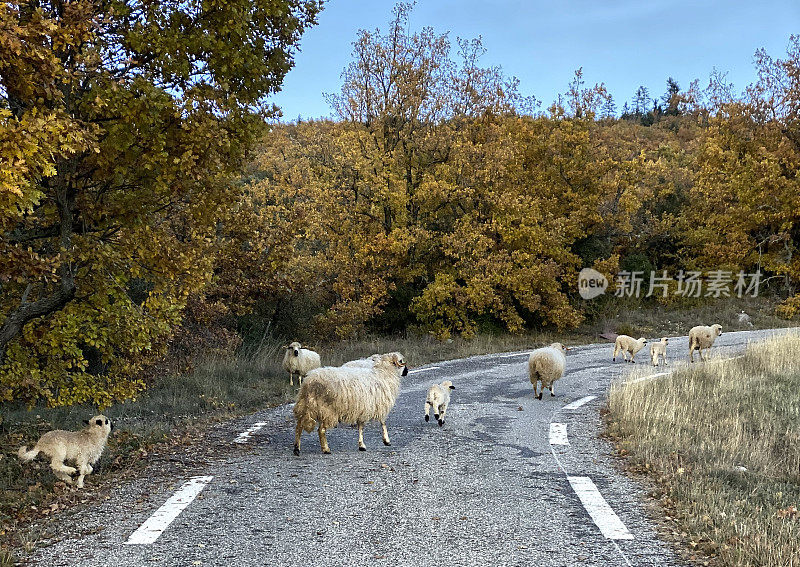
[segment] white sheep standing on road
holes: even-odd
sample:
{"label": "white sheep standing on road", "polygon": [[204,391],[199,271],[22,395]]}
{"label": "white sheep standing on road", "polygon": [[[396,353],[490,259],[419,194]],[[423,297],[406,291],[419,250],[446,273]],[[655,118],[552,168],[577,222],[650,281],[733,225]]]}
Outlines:
{"label": "white sheep standing on road", "polygon": [[366,451],[363,436],[363,424],[375,419],[382,424],[383,443],[389,447],[390,443],[385,419],[394,406],[399,390],[401,376],[407,376],[408,370],[402,353],[395,352],[382,355],[372,368],[360,367],[325,367],[311,370],[300,388],[294,410],[296,422],[294,454],[299,456],[302,431],[311,432],[317,426],[322,453],[330,453],[326,435],[327,429],[335,427],[339,423],[358,425],[358,440],[359,450]]}
{"label": "white sheep standing on road", "polygon": [[694,363],[693,354],[693,350],[698,350],[702,362],[708,358],[703,354],[703,349],[710,349],[713,345],[717,337],[722,334],[722,327],[719,323],[709,326],[696,326],[691,329],[689,333],[689,348],[690,362]]}
{"label": "white sheep standing on road", "polygon": [[446,412],[450,402],[450,390],[456,389],[451,380],[446,380],[439,384],[435,384],[429,388],[425,404],[425,421],[429,422],[429,411],[433,407],[434,416],[440,427],[444,424]]}
{"label": "white sheep standing on road", "polygon": [[283,368],[290,374],[290,385],[293,385],[293,375],[297,372],[299,382],[302,386],[303,378],[312,370],[321,367],[321,362],[319,354],[312,350],[302,347],[300,342],[293,342],[288,345],[283,347],[286,351],[283,360]]}
{"label": "white sheep standing on road", "polygon": [[366,358],[358,359],[347,362],[341,366],[343,367],[357,367],[372,368],[381,358],[382,354],[374,354]]}
{"label": "white sheep standing on road", "polygon": [[624,334],[617,336],[615,342],[612,361],[615,361],[618,354],[621,350],[624,361],[628,362],[627,354],[630,354],[630,362],[635,363],[634,357],[647,343],[646,339],[643,337],[636,339]]}
{"label": "white sheep standing on road", "polygon": [[650,344],[650,352],[653,366],[658,366],[659,358],[661,358],[664,364],[667,365],[666,353],[668,341],[668,337],[664,337],[658,342]]}
{"label": "white sheep standing on road", "polygon": [[[545,388],[549,388],[552,397],[554,395],[553,386],[554,382],[562,377],[565,370],[566,361],[565,354],[569,349],[562,344],[557,342],[545,347],[534,350],[530,355],[528,363],[529,371],[529,379],[534,388],[534,394],[537,399],[541,400]],[[538,382],[541,382],[541,391],[538,390]]]}

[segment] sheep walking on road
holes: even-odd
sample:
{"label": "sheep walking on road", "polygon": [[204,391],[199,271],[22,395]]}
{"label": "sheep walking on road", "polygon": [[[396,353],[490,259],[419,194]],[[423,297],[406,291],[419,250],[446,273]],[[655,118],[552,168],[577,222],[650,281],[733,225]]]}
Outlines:
{"label": "sheep walking on road", "polygon": [[722,334],[722,327],[719,323],[709,326],[696,326],[691,329],[689,333],[689,350],[690,362],[694,363],[693,355],[694,349],[699,352],[701,361],[707,360],[707,357],[704,355],[703,350],[711,349],[717,337]]}
{"label": "sheep walking on road", "polygon": [[[529,371],[529,379],[534,388],[534,394],[537,399],[541,400],[545,388],[549,389],[552,397],[554,396],[553,383],[562,377],[565,370],[566,361],[565,354],[570,349],[559,343],[553,343],[547,347],[540,348],[535,350],[530,354],[528,363]],[[538,383],[541,382],[541,392],[539,389]]]}
{"label": "sheep walking on road", "polygon": [[429,412],[432,407],[435,419],[437,420],[440,427],[444,424],[446,412],[450,402],[450,390],[456,389],[451,381],[447,380],[439,384],[434,384],[428,391],[425,406],[425,421],[429,422]]}
{"label": "sheep walking on road", "polygon": [[665,365],[667,364],[666,353],[668,341],[668,337],[663,337],[660,342],[650,344],[650,352],[653,366],[658,366],[659,359],[660,357]]}
{"label": "sheep walking on road", "polygon": [[310,371],[321,367],[321,361],[318,353],[309,349],[303,348],[299,342],[293,342],[288,345],[283,347],[286,351],[283,360],[283,368],[290,374],[290,385],[293,385],[293,376],[296,372],[298,375],[299,384],[302,385],[303,379]]}
{"label": "sheep walking on road", "polygon": [[358,450],[366,451],[363,436],[363,425],[375,419],[382,424],[383,442],[387,447],[390,443],[385,419],[394,406],[399,390],[400,378],[407,375],[408,371],[403,355],[397,352],[382,355],[372,368],[360,367],[325,367],[311,370],[300,388],[294,410],[296,422],[294,454],[299,456],[302,431],[311,432],[317,426],[322,453],[331,453],[325,432],[339,423],[358,425]]}
{"label": "sheep walking on road", "polygon": [[635,363],[635,356],[647,343],[646,339],[642,337],[637,340],[627,335],[618,335],[616,339],[613,352],[612,361],[615,361],[618,354],[621,351],[624,361],[628,362],[627,354],[630,354],[630,362]]}

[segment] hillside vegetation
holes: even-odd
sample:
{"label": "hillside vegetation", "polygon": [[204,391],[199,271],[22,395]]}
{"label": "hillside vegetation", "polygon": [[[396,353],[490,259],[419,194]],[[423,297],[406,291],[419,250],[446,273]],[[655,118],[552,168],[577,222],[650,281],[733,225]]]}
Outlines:
{"label": "hillside vegetation", "polygon": [[[431,334],[439,339],[485,332],[567,331],[613,310],[614,296],[586,302],[577,296],[577,272],[591,266],[613,281],[617,272],[642,272],[646,294],[651,270],[674,277],[648,301],[689,306],[725,295],[753,295],[758,290],[737,287],[743,274],[762,273],[762,290],[780,299],[779,315],[792,318],[800,307],[800,228],[800,37],[791,37],[785,58],[756,53],[759,81],[737,95],[717,72],[705,87],[696,82],[683,89],[669,78],[665,93],[654,98],[642,87],[620,110],[603,85],[586,86],[579,69],[564,95],[548,107],[519,93],[517,80],[479,62],[484,49],[479,40],[451,40],[430,28],[408,31],[409,5],[398,4],[387,31],[361,31],[339,92],[329,94],[333,119],[277,123],[265,98],[280,86],[302,31],[314,22],[317,3],[286,0],[278,11],[268,2],[226,2],[196,13],[171,3],[72,2],[64,13],[57,3],[10,2],[0,8],[0,41],[12,48],[0,56],[0,389],[0,401],[56,406],[89,403],[103,407],[136,394],[156,377],[187,371],[199,356],[223,355],[268,336],[306,340],[347,340],[371,334]],[[688,299],[682,283],[698,271],[705,288]],[[724,292],[708,287],[712,281],[727,283]]]}

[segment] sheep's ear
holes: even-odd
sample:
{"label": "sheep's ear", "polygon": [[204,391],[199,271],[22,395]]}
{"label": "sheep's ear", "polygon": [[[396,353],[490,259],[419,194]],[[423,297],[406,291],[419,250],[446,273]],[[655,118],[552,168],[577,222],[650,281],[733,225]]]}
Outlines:
{"label": "sheep's ear", "polygon": [[451,385],[450,384],[449,389],[454,390],[455,388],[455,386],[453,385]]}
{"label": "sheep's ear", "polygon": [[563,347],[565,351],[569,351],[573,349],[570,347],[565,346]]}
{"label": "sheep's ear", "polygon": [[89,425],[90,421],[88,420],[83,420],[83,422],[85,425]]}

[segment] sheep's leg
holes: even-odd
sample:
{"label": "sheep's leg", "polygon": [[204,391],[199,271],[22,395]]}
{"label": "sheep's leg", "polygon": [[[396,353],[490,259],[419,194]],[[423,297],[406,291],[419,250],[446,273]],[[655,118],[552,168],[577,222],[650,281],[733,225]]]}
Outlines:
{"label": "sheep's leg", "polygon": [[358,425],[358,445],[359,451],[365,451],[367,450],[364,442],[363,435],[363,424],[364,423],[360,422],[356,425]]}
{"label": "sheep's leg", "polygon": [[88,475],[90,471],[87,463],[83,462],[78,462],[78,468],[79,476],[77,477],[76,484],[77,488],[84,488],[84,478],[87,473]]}
{"label": "sheep's leg", "polygon": [[554,391],[554,383],[551,383],[548,387],[550,391],[551,397],[553,397],[555,396]]}
{"label": "sheep's leg", "polygon": [[424,418],[427,423],[429,420],[429,413],[431,405],[430,402],[426,401],[425,404],[425,414]]}
{"label": "sheep's leg", "polygon": [[324,454],[330,454],[331,452],[327,442],[326,433],[326,429],[320,424],[318,431],[321,449]]}
{"label": "sheep's leg", "polygon": [[391,445],[389,438],[385,420],[381,420],[382,432],[382,437],[384,445],[389,446]]}
{"label": "sheep's leg", "polygon": [[300,453],[301,436],[303,429],[301,420],[298,419],[295,432],[294,455],[299,457]]}
{"label": "sheep's leg", "polygon": [[290,386],[292,386],[294,385],[293,380],[293,372],[291,371],[289,372],[290,376]]}
{"label": "sheep's leg", "polygon": [[439,417],[438,421],[440,428],[444,423],[445,419],[446,409],[447,409],[445,404],[442,404],[439,408]]}
{"label": "sheep's leg", "polygon": [[301,387],[302,385],[303,378],[304,376],[302,374],[298,373],[298,383]]}

